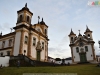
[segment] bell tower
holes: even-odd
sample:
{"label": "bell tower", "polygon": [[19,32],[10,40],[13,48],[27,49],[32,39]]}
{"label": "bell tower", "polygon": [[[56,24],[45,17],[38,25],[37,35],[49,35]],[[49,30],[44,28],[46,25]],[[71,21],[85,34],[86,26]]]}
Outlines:
{"label": "bell tower", "polygon": [[86,37],[91,39],[92,40],[93,40],[92,36],[92,32],[88,27],[87,25],[86,27],[86,31],[83,33],[87,36]]}
{"label": "bell tower", "polygon": [[[28,45],[30,40],[28,39],[32,36],[29,35],[30,30],[28,29],[31,28],[32,24],[31,25],[31,21],[33,14],[29,9],[27,6],[27,2],[25,5],[21,10],[17,11],[18,16],[16,26],[13,28],[15,31],[16,32],[15,37],[14,49],[13,54],[15,56],[19,55],[23,55],[25,50],[27,52],[29,51],[26,49],[30,48]],[[25,39],[27,41],[25,45]],[[25,49],[24,46],[27,45],[27,46]]]}
{"label": "bell tower", "polygon": [[23,24],[27,26],[30,26],[32,17],[33,15],[33,13],[28,9],[27,4],[26,2],[25,7],[24,6],[21,10],[17,11],[18,16],[16,26],[22,25]]}
{"label": "bell tower", "polygon": [[77,34],[74,34],[73,30],[72,32],[72,28],[71,31],[69,35],[70,40],[70,44],[73,43],[74,39],[76,35]]}

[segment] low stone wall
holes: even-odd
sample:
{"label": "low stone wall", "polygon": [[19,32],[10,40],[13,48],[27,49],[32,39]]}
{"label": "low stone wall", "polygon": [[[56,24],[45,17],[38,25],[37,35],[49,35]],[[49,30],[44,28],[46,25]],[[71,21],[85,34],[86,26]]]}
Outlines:
{"label": "low stone wall", "polygon": [[6,57],[0,57],[0,67],[2,65],[4,67],[8,67],[9,65],[9,61],[10,57],[8,56],[4,56]]}

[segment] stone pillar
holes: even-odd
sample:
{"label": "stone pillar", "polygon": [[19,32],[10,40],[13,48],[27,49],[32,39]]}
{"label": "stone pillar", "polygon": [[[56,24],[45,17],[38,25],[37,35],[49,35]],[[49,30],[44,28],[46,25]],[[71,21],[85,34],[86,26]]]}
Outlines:
{"label": "stone pillar", "polygon": [[14,46],[15,40],[15,36],[13,40],[13,45],[12,50],[10,55],[13,56]]}
{"label": "stone pillar", "polygon": [[74,64],[74,60],[73,51],[72,46],[71,49],[72,61]]}
{"label": "stone pillar", "polygon": [[48,43],[47,41],[46,53],[46,61],[48,61]]}
{"label": "stone pillar", "polygon": [[24,30],[21,30],[21,33],[20,44],[19,54],[23,54],[23,49],[24,37]]}
{"label": "stone pillar", "polygon": [[46,41],[45,42],[45,57],[44,61],[47,61],[46,57],[47,59],[46,54],[47,50],[46,52],[47,48]]}
{"label": "stone pillar", "polygon": [[28,46],[28,54],[27,54],[30,58],[31,56],[31,52],[32,40],[32,33],[29,33],[29,37]]}
{"label": "stone pillar", "polygon": [[92,44],[91,43],[93,55],[93,60],[95,60],[95,54],[94,45]]}

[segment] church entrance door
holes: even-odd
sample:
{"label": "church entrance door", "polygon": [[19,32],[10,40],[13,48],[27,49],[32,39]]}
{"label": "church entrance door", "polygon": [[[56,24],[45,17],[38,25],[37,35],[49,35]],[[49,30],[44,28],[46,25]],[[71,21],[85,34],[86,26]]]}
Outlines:
{"label": "church entrance door", "polygon": [[81,63],[86,62],[87,62],[86,55],[86,53],[80,53],[80,62],[83,62]]}
{"label": "church entrance door", "polygon": [[37,61],[40,61],[40,51],[37,51]]}

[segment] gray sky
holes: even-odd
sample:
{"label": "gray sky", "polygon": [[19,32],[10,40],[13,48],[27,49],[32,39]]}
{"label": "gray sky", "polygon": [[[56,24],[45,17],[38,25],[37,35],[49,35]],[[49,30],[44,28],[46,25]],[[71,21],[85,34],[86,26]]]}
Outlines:
{"label": "gray sky", "polygon": [[92,6],[88,5],[88,1],[97,1],[95,0],[0,0],[0,31],[4,34],[10,33],[11,30],[9,29],[11,28],[15,26],[16,26],[17,18],[17,11],[21,9],[21,8],[25,6],[25,3],[27,3],[27,5],[31,12],[33,12],[32,23],[33,24],[37,23],[38,21],[38,16],[40,16],[40,20],[41,20],[43,16],[45,23],[49,26],[48,31],[48,36],[50,40],[49,43],[49,56],[56,58],[57,57],[63,58],[70,57],[71,55],[69,44],[69,38],[68,36],[72,27],[72,29],[77,36],[79,34],[78,30],[81,30],[81,34],[83,35],[86,29],[86,24],[89,28],[89,29],[93,31],[93,38],[95,42],[95,48],[96,54],[100,54],[100,48],[99,50],[98,40],[100,40],[99,30],[100,28],[99,24],[100,22],[100,6]]}

